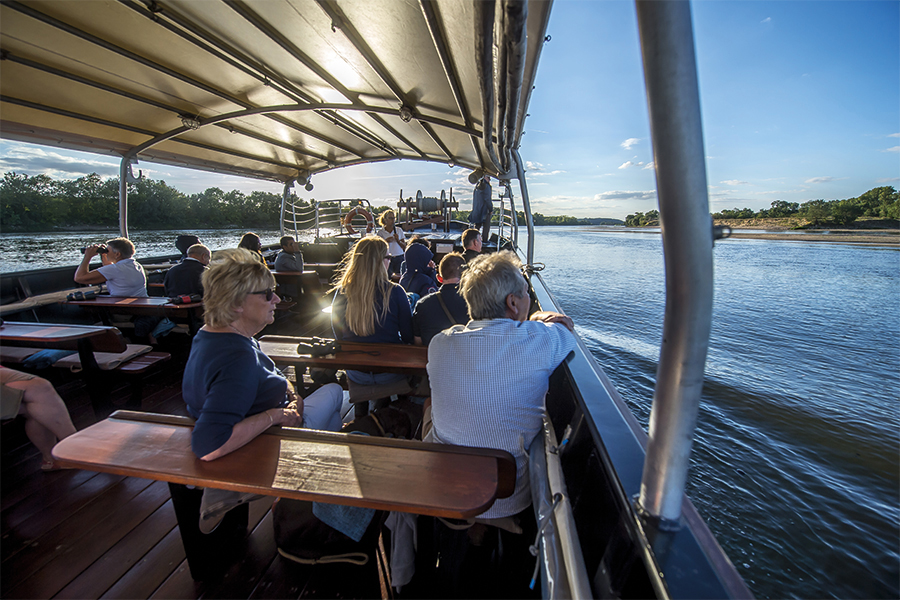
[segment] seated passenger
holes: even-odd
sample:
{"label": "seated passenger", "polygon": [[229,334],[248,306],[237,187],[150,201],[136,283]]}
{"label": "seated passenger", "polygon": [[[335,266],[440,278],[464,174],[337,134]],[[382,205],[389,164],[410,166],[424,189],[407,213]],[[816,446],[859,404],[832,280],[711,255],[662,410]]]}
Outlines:
{"label": "seated passenger", "polygon": [[480,255],[482,248],[482,234],[476,229],[466,229],[461,236],[461,242],[464,249],[464,258],[467,263]]}
{"label": "seated passenger", "polygon": [[442,259],[439,268],[441,277],[443,282],[439,290],[420,299],[416,304],[413,313],[413,328],[415,344],[427,346],[435,334],[456,324],[464,325],[469,322],[468,308],[465,301],[458,293],[458,285],[462,271],[466,264],[461,253],[449,253]]}
{"label": "seated passenger", "polygon": [[[280,239],[281,250],[276,256],[274,264],[274,270],[282,272],[302,272],[304,268],[303,257],[298,244],[292,236],[285,236]],[[301,290],[294,284],[282,284],[280,287],[284,294],[295,299],[299,297]]]}
{"label": "seated passenger", "polygon": [[[493,580],[505,582],[521,581],[522,588],[508,588],[504,591],[512,597],[528,596],[528,572],[534,564],[527,547],[533,542],[536,529],[531,501],[527,455],[532,442],[541,430],[550,375],[575,346],[572,319],[559,313],[538,312],[528,317],[531,301],[519,259],[512,252],[499,252],[474,259],[462,274],[458,290],[468,304],[471,320],[466,326],[458,325],[436,334],[429,345],[427,369],[431,387],[431,427],[425,441],[507,450],[515,457],[517,470],[515,491],[510,497],[497,500],[480,518],[499,526],[482,528],[486,536],[483,544],[469,544],[468,531],[455,531],[438,522],[436,532],[436,544],[443,557],[440,561],[439,578],[449,586],[470,581],[480,581],[481,573],[447,572],[454,569],[450,564],[472,564],[477,569],[488,569]],[[489,598],[492,590],[449,589],[450,598],[475,593]],[[510,533],[520,528],[525,534]]]}
{"label": "seated passenger", "polygon": [[409,243],[405,255],[406,270],[399,283],[408,293],[417,294],[420,298],[437,291],[439,285],[436,276],[433,259],[433,254],[430,249],[423,244],[415,243]]}
{"label": "seated passenger", "polygon": [[[121,237],[109,240],[104,244],[93,244],[85,248],[84,256],[74,275],[74,279],[77,283],[86,284],[99,284],[106,283],[110,296],[148,297],[146,275],[142,266],[134,260],[135,246],[129,239]],[[101,258],[102,266],[92,271],[89,270],[91,259],[99,254]]]}
{"label": "seated passenger", "polygon": [[41,470],[50,471],[59,469],[54,461],[51,452],[57,442],[76,432],[66,406],[50,382],[42,378],[0,366],[0,418],[6,420],[21,415],[25,418],[25,432],[30,441],[38,448],[42,456]]}
{"label": "seated passenger", "polygon": [[274,267],[276,271],[297,272],[302,272],[304,267],[303,256],[298,243],[292,236],[285,236],[280,239],[281,251],[276,255]]}
{"label": "seated passenger", "polygon": [[[248,251],[240,249],[233,251],[222,251],[201,278],[205,294],[205,324],[194,338],[183,377],[183,396],[189,414],[197,420],[192,433],[191,444],[193,452],[203,461],[214,460],[240,448],[272,426],[280,424],[296,427],[338,431],[341,425],[340,408],[343,396],[341,386],[329,383],[302,400],[269,357],[262,352],[254,336],[274,320],[275,305],[281,300],[274,292],[275,284],[273,274]],[[205,533],[214,529],[226,512],[238,504],[254,499],[252,495],[206,488],[201,506],[200,529]]]}
{"label": "seated passenger", "polygon": [[[411,310],[403,288],[389,281],[387,271],[391,257],[388,252],[388,244],[382,239],[374,236],[361,239],[348,253],[341,268],[333,302],[331,319],[335,338],[339,340],[378,343],[413,343]],[[377,373],[347,370],[347,377],[356,384],[371,385],[392,383],[407,378],[405,374],[391,373]]]}
{"label": "seated passenger", "polygon": [[200,240],[197,236],[188,234],[178,235],[176,239],[175,245],[181,253],[181,260],[184,260],[187,256],[187,250],[192,246],[196,244],[201,244]]}
{"label": "seated passenger", "polygon": [[[134,260],[135,246],[129,239],[120,237],[106,241],[105,245],[93,244],[85,248],[83,260],[76,270],[74,280],[82,284],[99,284],[106,283],[110,296],[148,297],[146,275],[142,266]],[[152,316],[140,316],[134,318],[134,335],[139,338],[149,338],[151,343],[157,342],[151,334],[163,318]],[[102,266],[92,271],[90,269],[91,258],[99,254],[101,258]]]}
{"label": "seated passenger", "polygon": [[251,252],[252,255],[263,264],[267,264],[261,252],[262,248],[261,239],[256,233],[248,232],[243,235],[238,245],[238,248],[243,248]]}
{"label": "seated passenger", "polygon": [[164,280],[164,296],[173,297],[185,295],[189,296],[194,294],[202,296],[203,292],[201,277],[209,265],[211,254],[210,249],[201,244],[195,244],[186,250],[186,256],[182,262],[170,268],[166,273]]}

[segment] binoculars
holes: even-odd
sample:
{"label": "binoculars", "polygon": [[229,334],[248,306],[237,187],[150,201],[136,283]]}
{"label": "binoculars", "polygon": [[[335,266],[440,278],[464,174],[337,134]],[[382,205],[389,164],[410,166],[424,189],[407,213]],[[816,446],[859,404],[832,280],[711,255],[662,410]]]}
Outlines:
{"label": "binoculars", "polygon": [[[107,246],[105,245],[101,245],[98,249],[98,254],[105,254],[109,251]],[[79,249],[81,253],[84,254],[87,248],[88,247],[83,247]]]}
{"label": "binoculars", "polygon": [[202,296],[198,294],[194,294],[190,295],[183,295],[170,298],[169,301],[172,304],[183,304],[199,302],[202,300]]}
{"label": "binoculars", "polygon": [[88,300],[96,298],[98,296],[98,292],[94,291],[80,292],[82,291],[77,291],[67,295],[67,301],[73,301]]}
{"label": "binoculars", "polygon": [[299,354],[308,354],[312,356],[322,356],[331,355],[341,350],[340,346],[335,340],[312,337],[309,342],[303,342],[299,344],[297,350]]}

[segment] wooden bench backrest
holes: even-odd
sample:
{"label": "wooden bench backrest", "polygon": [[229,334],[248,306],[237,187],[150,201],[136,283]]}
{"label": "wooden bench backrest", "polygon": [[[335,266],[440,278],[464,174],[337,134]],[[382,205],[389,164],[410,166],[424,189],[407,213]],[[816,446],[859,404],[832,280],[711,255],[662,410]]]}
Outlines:
{"label": "wooden bench backrest", "polygon": [[65,466],[179,483],[381,509],[464,519],[482,513],[496,498],[509,496],[515,488],[515,462],[511,455],[503,451],[288,428],[273,428],[241,448],[215,461],[205,462],[195,458],[190,448],[193,420],[180,417],[118,411],[109,418],[65,439],[53,449],[54,456]]}

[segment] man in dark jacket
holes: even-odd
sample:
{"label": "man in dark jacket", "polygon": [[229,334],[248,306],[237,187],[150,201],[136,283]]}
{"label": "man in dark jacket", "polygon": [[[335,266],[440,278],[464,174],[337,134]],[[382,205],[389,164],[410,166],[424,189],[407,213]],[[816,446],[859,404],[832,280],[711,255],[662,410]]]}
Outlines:
{"label": "man in dark jacket", "polygon": [[201,279],[202,274],[206,269],[210,261],[211,255],[209,248],[201,244],[194,244],[188,248],[185,259],[180,263],[169,269],[164,280],[164,296],[173,297],[185,295],[203,294]]}
{"label": "man in dark jacket", "polygon": [[439,290],[420,299],[416,304],[413,314],[413,322],[414,344],[427,346],[433,336],[440,332],[456,324],[464,325],[469,322],[468,308],[465,301],[458,293],[458,285],[461,275],[466,263],[462,255],[458,253],[449,253],[440,261],[439,270],[443,282]]}

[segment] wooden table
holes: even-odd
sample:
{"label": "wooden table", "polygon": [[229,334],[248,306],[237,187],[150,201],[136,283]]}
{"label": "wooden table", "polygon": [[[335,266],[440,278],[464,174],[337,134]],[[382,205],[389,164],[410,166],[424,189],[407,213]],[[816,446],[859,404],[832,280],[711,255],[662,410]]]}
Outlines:
{"label": "wooden table", "polygon": [[427,347],[402,344],[339,342],[341,350],[334,355],[316,356],[298,353],[298,343],[309,342],[309,338],[270,335],[259,338],[260,349],[277,364],[284,366],[298,366],[356,370],[370,372],[391,372],[421,375],[426,373],[427,357]]}
{"label": "wooden table", "polygon": [[93,299],[77,300],[67,300],[66,304],[97,310],[105,325],[111,325],[110,314],[123,314],[143,316],[155,316],[186,320],[192,336],[202,325],[202,301],[182,304],[172,304],[167,297],[125,297],[100,295]]}
{"label": "wooden table", "polygon": [[469,518],[485,512],[497,498],[508,497],[515,489],[515,462],[511,455],[503,451],[289,428],[272,428],[236,451],[214,461],[200,461],[190,449],[193,420],[184,417],[117,411],[109,418],[68,437],[55,446],[52,454],[62,466],[204,487],[210,487],[282,497],[453,518]]}
{"label": "wooden table", "polygon": [[[109,399],[109,383],[106,379],[105,372],[100,369],[94,354],[96,352],[121,353],[127,351],[127,343],[121,332],[117,328],[108,326],[84,326],[80,325],[14,322],[7,321],[0,325],[0,343],[9,346],[72,350],[77,350],[82,368],[81,375],[85,381],[95,412],[98,416],[105,416],[113,409]],[[132,365],[132,373],[141,373],[155,363],[170,359],[168,354],[153,352],[122,365],[121,369],[125,372],[129,370],[127,365]],[[141,390],[141,381],[132,382],[132,395],[129,405],[140,406]]]}
{"label": "wooden table", "polygon": [[[110,327],[20,322],[12,322],[6,321],[0,327],[0,342],[6,345],[15,346],[78,350],[83,346],[80,341],[95,338],[106,338],[109,333]],[[100,351],[115,352],[121,352],[125,350],[125,345],[123,340],[121,343],[103,344],[98,348],[89,347]]]}

